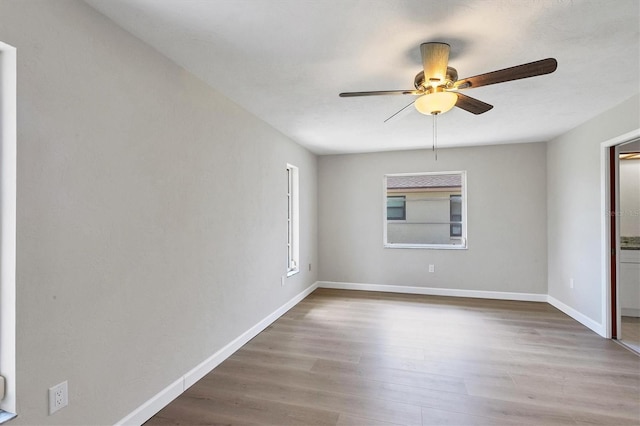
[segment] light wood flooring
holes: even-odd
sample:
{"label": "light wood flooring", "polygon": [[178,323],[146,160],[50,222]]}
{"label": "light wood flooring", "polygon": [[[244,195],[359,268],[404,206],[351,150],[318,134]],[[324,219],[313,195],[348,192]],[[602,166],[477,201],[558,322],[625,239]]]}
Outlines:
{"label": "light wood flooring", "polygon": [[147,425],[238,424],[285,425],[533,425],[640,425],[640,358],[615,342],[602,338],[546,303],[502,301],[318,289],[252,340],[148,421]]}

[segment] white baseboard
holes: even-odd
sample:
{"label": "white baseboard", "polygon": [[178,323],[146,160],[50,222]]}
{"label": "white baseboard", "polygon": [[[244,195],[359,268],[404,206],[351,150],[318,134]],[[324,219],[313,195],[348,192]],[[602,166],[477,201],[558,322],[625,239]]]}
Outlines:
{"label": "white baseboard", "polygon": [[266,328],[293,307],[305,298],[318,287],[316,282],[309,287],[291,299],[279,308],[238,337],[233,341],[215,353],[199,365],[194,368],[184,376],[185,380],[185,390],[190,387],[207,374],[236,351]]}
{"label": "white baseboard", "polygon": [[128,415],[115,424],[118,426],[141,425],[212,370],[245,344],[315,290],[318,286],[317,281],[259,322],[181,377],[162,390]]}
{"label": "white baseboard", "polygon": [[131,413],[119,421],[114,425],[118,426],[141,425],[159,411],[184,392],[184,382],[183,378],[179,378],[136,409]]}
{"label": "white baseboard", "polygon": [[546,302],[550,304],[603,337],[607,338],[603,325],[594,321],[583,314],[554,298],[546,294],[523,293],[469,290],[417,287],[373,284],[352,283],[320,281],[317,284],[318,288],[324,288],[354,290],[403,293],[412,294],[477,298],[521,301]]}
{"label": "white baseboard", "polygon": [[548,303],[587,327],[601,336],[606,338],[606,331],[604,325],[595,321],[569,306],[549,295],[547,298]]}
{"label": "white baseboard", "polygon": [[456,289],[403,286],[374,284],[352,283],[339,282],[319,281],[317,284],[319,288],[324,288],[354,290],[369,291],[387,292],[441,296],[462,297],[489,299],[542,302],[547,302],[547,294],[524,293],[508,292],[486,291]]}
{"label": "white baseboard", "polygon": [[635,317],[640,317],[640,309],[636,308],[621,308],[621,314],[622,316]]}

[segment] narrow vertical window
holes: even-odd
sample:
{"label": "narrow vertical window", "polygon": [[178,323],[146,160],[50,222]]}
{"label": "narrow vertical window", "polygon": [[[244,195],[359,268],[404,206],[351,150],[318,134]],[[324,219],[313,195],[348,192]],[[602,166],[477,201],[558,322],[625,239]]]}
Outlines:
{"label": "narrow vertical window", "polygon": [[298,190],[299,186],[298,175],[298,168],[292,165],[288,164],[287,169],[287,275],[289,276],[299,272],[299,201]]}
{"label": "narrow vertical window", "polygon": [[16,102],[17,84],[16,49],[0,41],[0,233],[0,387],[0,424],[15,417],[16,403],[16,289],[15,276],[16,254],[16,155],[17,113]]}

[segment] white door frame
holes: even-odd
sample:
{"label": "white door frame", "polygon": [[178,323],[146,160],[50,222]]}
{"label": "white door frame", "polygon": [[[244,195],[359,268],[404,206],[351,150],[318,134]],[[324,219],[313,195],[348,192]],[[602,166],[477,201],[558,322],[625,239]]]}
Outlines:
{"label": "white door frame", "polygon": [[[601,252],[602,316],[602,323],[606,338],[612,338],[612,323],[611,318],[612,312],[611,307],[612,305],[610,283],[609,277],[611,272],[610,263],[611,250],[618,246],[619,241],[611,241],[610,234],[611,220],[609,212],[616,209],[616,205],[612,210],[610,203],[610,167],[609,148],[615,146],[640,138],[640,128],[639,128],[601,143],[601,203],[602,209],[601,232],[601,239],[602,243]],[[618,316],[620,316],[619,301],[616,300]],[[619,266],[618,264],[617,269],[619,272]],[[618,282],[615,287],[618,288]],[[615,260],[619,264],[619,260]],[[617,292],[619,296],[619,288]]]}

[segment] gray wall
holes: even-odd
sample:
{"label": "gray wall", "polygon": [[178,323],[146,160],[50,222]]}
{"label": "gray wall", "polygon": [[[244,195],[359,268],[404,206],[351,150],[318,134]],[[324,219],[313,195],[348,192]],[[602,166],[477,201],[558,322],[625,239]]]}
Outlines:
{"label": "gray wall", "polygon": [[[440,150],[437,162],[430,150],[325,156],[319,158],[319,280],[337,282],[412,286],[545,294],[547,272],[546,261],[546,147],[543,143]],[[384,174],[467,170],[468,220],[469,250],[383,249],[383,178]],[[435,264],[435,273],[428,273],[428,264]]]}
{"label": "gray wall", "polygon": [[[640,97],[636,95],[616,107],[590,120],[548,143],[547,157],[548,181],[548,294],[598,323],[602,323],[602,293],[602,248],[605,243],[601,236],[601,224],[604,211],[601,196],[601,143],[640,127]],[[574,289],[569,288],[569,278],[574,278]]]}
{"label": "gray wall", "polygon": [[[300,168],[301,200],[301,262],[317,264],[317,158],[222,96],[84,4],[76,1],[5,1],[0,1],[0,40],[18,48],[17,331],[18,418],[14,424],[113,424],[316,281],[316,273],[304,267],[281,288],[280,279],[286,270],[286,162]],[[47,388],[68,379],[71,404],[51,417],[47,417]]]}

